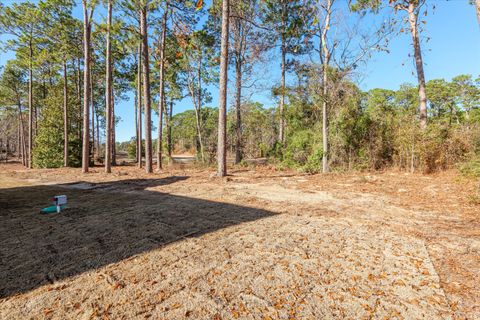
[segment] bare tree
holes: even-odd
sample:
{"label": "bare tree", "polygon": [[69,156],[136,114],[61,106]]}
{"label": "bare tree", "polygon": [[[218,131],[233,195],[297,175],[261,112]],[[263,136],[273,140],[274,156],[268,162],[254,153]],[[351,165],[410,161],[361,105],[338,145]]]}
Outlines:
{"label": "bare tree", "polygon": [[247,1],[235,2],[231,7],[230,19],[231,51],[231,61],[235,69],[235,121],[235,164],[240,163],[243,157],[242,128],[242,90],[244,86],[245,77],[251,74],[253,69],[253,65],[261,61],[261,54],[269,49],[269,42],[265,41],[268,34],[264,27],[258,25],[251,17],[255,17],[256,12],[260,9],[256,0],[249,0]]}
{"label": "bare tree", "polygon": [[322,32],[321,33],[321,50],[322,54],[321,58],[323,70],[323,91],[322,114],[322,126],[323,146],[322,167],[322,171],[325,173],[329,171],[328,162],[328,126],[327,107],[328,85],[328,66],[330,59],[330,52],[327,45],[327,33],[330,28],[330,24],[332,9],[332,5],[334,0],[327,0],[325,7],[325,20]]}
{"label": "bare tree", "polygon": [[419,109],[420,125],[422,129],[426,129],[427,123],[427,104],[425,78],[423,66],[423,62],[418,31],[418,18],[420,9],[423,4],[426,0],[418,1],[408,0],[408,6],[404,4],[396,6],[399,8],[407,11],[414,50],[415,63],[417,72],[419,96]]}
{"label": "bare tree", "polygon": [[194,106],[195,114],[197,137],[197,154],[199,149],[199,151],[202,163],[205,162],[204,144],[203,140],[202,131],[202,119],[201,115],[202,111],[202,73],[201,69],[202,65],[202,53],[200,52],[197,58],[197,65],[195,69],[191,67],[190,56],[185,49],[185,55],[187,62],[187,86]]}
{"label": "bare tree", "polygon": [[228,46],[229,36],[228,38],[229,30],[229,0],[223,0],[222,5],[222,20],[221,43],[220,71],[219,96],[219,108],[218,131],[217,160],[218,166],[218,170],[217,172],[218,176],[223,177],[227,175],[226,156],[226,118],[227,96],[228,68]]}
{"label": "bare tree", "polygon": [[[194,107],[195,115],[195,122],[197,135],[196,144],[197,155],[199,154],[202,162],[205,162],[204,142],[203,133],[202,105],[204,101],[208,96],[203,88],[204,82],[209,82],[208,76],[204,70],[209,64],[208,60],[211,55],[211,51],[214,43],[213,39],[203,30],[197,32],[193,32],[191,37],[179,36],[180,43],[183,48],[182,54],[185,62],[186,85]],[[190,46],[187,46],[187,39],[190,44]]]}
{"label": "bare tree", "polygon": [[[414,55],[418,81],[419,105],[419,109],[420,127],[425,130],[427,126],[427,104],[425,80],[419,34],[419,17],[422,12],[426,15],[426,11],[422,10],[427,0],[389,0],[388,5],[394,9],[396,14],[399,11],[405,11],[407,14],[407,18],[412,39],[412,43],[414,48]],[[356,0],[356,3],[352,6],[357,10],[372,9],[377,13],[382,6],[382,2],[377,0]]]}
{"label": "bare tree", "polygon": [[[316,15],[314,22],[314,36],[318,37],[318,48],[313,48],[319,55],[321,77],[318,74],[319,84],[315,83],[311,85],[314,95],[321,91],[322,117],[322,172],[327,173],[329,169],[329,155],[330,151],[329,140],[329,113],[336,101],[333,97],[334,93],[338,91],[343,79],[353,72],[359,64],[366,61],[370,56],[372,49],[381,50],[388,41],[388,36],[392,31],[390,21],[385,21],[379,26],[369,26],[368,30],[363,30],[361,26],[365,15],[352,16],[352,12],[348,8],[347,17],[342,16],[341,4],[333,8],[337,4],[336,0],[317,0]],[[334,79],[330,79],[334,73]],[[321,89],[317,86],[321,84]],[[337,14],[333,15],[336,10]]]}

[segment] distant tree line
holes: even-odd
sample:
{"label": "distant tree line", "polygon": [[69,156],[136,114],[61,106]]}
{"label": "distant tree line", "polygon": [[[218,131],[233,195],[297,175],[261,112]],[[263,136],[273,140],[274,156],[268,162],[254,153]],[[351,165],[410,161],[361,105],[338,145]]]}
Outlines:
{"label": "distant tree line", "polygon": [[[334,169],[379,169],[392,166],[413,170],[434,171],[478,155],[479,133],[479,79],[469,75],[460,75],[449,82],[441,79],[427,80],[423,69],[422,36],[428,15],[435,7],[424,0],[399,0],[386,2],[374,0],[341,1],[335,0],[216,0],[206,3],[202,0],[82,0],[80,4],[72,0],[43,0],[33,3],[26,1],[0,6],[0,31],[7,36],[2,49],[15,52],[15,58],[6,63],[0,73],[0,142],[2,154],[16,156],[28,167],[80,166],[85,173],[93,163],[102,163],[108,173],[116,162],[116,105],[130,94],[135,95],[131,105],[134,115],[135,132],[133,142],[123,145],[146,172],[161,170],[165,159],[170,160],[174,151],[194,151],[199,162],[217,163],[219,176],[226,175],[226,157],[231,156],[237,164],[250,157],[268,157],[279,165],[298,168],[310,172],[328,171]],[[362,92],[353,80],[375,51],[389,51],[389,41],[400,33],[409,33],[412,41],[412,56],[418,81],[416,85],[403,85],[396,91],[378,89]],[[274,108],[266,108],[251,98],[263,86],[268,88],[277,104]],[[281,79],[260,85],[262,68],[277,68]],[[192,109],[179,114],[174,113],[175,104],[186,98],[191,100]],[[213,85],[218,84],[219,105],[211,107]],[[158,114],[158,123],[152,123],[152,111]],[[74,16],[74,10],[83,14],[80,19]],[[152,137],[152,128],[157,128],[157,137]],[[478,0],[472,3],[478,11]]]}
{"label": "distant tree line", "polygon": [[[363,92],[353,83],[343,79],[343,84],[337,87],[336,99],[330,100],[334,109],[331,114],[329,138],[330,144],[330,163],[337,170],[379,170],[394,167],[410,171],[432,172],[451,168],[480,154],[480,78],[460,74],[449,82],[442,79],[429,80],[426,84],[429,125],[425,131],[418,126],[418,110],[417,87],[410,84],[404,84],[397,91],[378,88]],[[316,95],[316,79],[309,77],[296,86],[287,87],[286,95],[290,101],[285,106],[285,118],[288,125],[285,131],[285,144],[278,144],[278,109],[264,107],[259,103],[246,101],[241,105],[243,154],[245,158],[267,157],[278,166],[293,168],[312,173],[321,171],[323,156],[321,122],[321,110],[316,102],[320,97]],[[173,148],[180,153],[199,153],[196,143],[195,114],[192,109],[173,116],[171,123]],[[204,107],[201,116],[203,125],[207,162],[215,162],[218,113],[215,108]],[[232,108],[227,116],[227,150],[234,157],[236,144],[236,111]],[[131,157],[135,155],[134,140],[130,143]],[[164,145],[165,149],[171,150],[171,146]]]}

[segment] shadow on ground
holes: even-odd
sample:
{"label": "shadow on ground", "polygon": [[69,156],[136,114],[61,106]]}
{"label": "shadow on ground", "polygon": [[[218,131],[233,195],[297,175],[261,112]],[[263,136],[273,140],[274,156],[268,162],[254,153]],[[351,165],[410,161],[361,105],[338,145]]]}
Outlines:
{"label": "shadow on ground", "polygon": [[[274,215],[264,210],[229,204],[185,197],[145,190],[147,188],[160,186],[186,179],[188,177],[170,177],[162,179],[147,179],[125,180],[94,184],[82,182],[67,185],[31,186],[6,189],[0,189],[0,298],[4,298],[34,289],[39,286],[119,261],[188,237],[193,237],[244,222],[252,221]],[[66,194],[69,200],[68,209],[59,214],[44,215],[39,213],[41,208],[49,205],[49,198],[59,194]]]}

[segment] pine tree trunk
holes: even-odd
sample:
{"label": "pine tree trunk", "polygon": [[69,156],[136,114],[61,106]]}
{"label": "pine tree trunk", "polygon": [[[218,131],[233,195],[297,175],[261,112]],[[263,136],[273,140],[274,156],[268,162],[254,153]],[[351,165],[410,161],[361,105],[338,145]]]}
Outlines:
{"label": "pine tree trunk", "polygon": [[90,147],[90,155],[93,165],[95,162],[96,145],[95,132],[96,134],[95,125],[95,119],[94,92],[93,87],[92,72],[90,69],[90,92],[91,112],[91,127],[92,125],[91,139],[92,143]]}
{"label": "pine tree trunk", "polygon": [[86,1],[83,1],[84,21],[84,86],[83,117],[83,130],[82,153],[82,173],[88,173],[89,169],[89,150],[90,152],[89,143],[90,142],[89,135],[90,137],[89,130],[90,126],[89,121],[90,93],[90,83],[89,85],[90,77],[90,34],[91,26],[89,21],[87,8]]}
{"label": "pine tree trunk", "polygon": [[111,145],[111,149],[112,153],[111,158],[112,166],[116,166],[117,165],[116,160],[116,139],[115,135],[116,131],[115,114],[115,104],[114,89],[112,84],[111,88],[112,92],[111,99],[111,120],[112,118],[111,125],[112,138]]}
{"label": "pine tree trunk", "polygon": [[142,63],[143,73],[143,84],[144,106],[145,136],[145,169],[147,173],[152,173],[152,150],[151,127],[151,95],[150,90],[149,67],[148,35],[147,16],[147,7],[145,6],[140,9],[140,20],[142,43],[142,51],[143,59]]}
{"label": "pine tree trunk", "polygon": [[98,113],[98,110],[95,110],[95,117],[97,130],[96,131],[96,143],[97,153],[99,157],[100,155],[100,130],[99,119],[100,117]]}
{"label": "pine tree trunk", "polygon": [[[32,143],[33,143],[32,148],[33,150],[35,138],[37,134],[38,126],[38,108],[37,104],[34,104],[33,107],[34,112],[33,115],[34,115],[33,118]],[[45,81],[45,77],[43,80],[43,97],[41,98],[46,99],[47,95],[47,91]],[[32,88],[32,96],[33,94],[33,90],[34,89]],[[32,84],[33,83],[33,80],[32,80]],[[32,86],[33,87],[33,84],[32,85]]]}
{"label": "pine tree trunk", "polygon": [[[157,172],[161,171],[162,167],[162,151],[163,131],[163,116],[164,110],[163,110],[165,102],[166,101],[160,102],[159,100],[159,108],[161,108],[158,115],[158,126],[157,131],[158,129],[157,142]],[[164,101],[165,96],[161,97]]]}
{"label": "pine tree trunk", "polygon": [[64,60],[63,65],[63,71],[64,89],[63,87],[64,95],[64,122],[64,167],[68,167],[69,165],[69,155],[68,144],[69,146],[68,135],[69,131],[68,124],[68,86],[67,69],[67,65],[66,60]]}
{"label": "pine tree trunk", "polygon": [[419,37],[418,34],[418,25],[416,8],[414,3],[410,1],[408,8],[409,19],[412,38],[414,49],[414,53],[417,75],[418,80],[419,100],[419,109],[420,125],[421,129],[425,130],[427,126],[427,120],[426,91],[425,80],[421,50]]}
{"label": "pine tree trunk", "polygon": [[137,143],[136,148],[137,164],[139,168],[142,168],[142,79],[142,74],[141,70],[142,66],[141,60],[142,62],[141,44],[139,44],[138,53],[137,77],[137,92],[138,100],[137,113],[138,111],[137,120],[137,125],[138,129],[137,136]]}
{"label": "pine tree trunk", "polygon": [[167,127],[167,145],[169,162],[170,164],[173,162],[172,155],[172,124],[171,126],[173,107],[173,100],[171,100],[170,103],[170,107],[168,111],[169,113],[167,117],[168,118]]}
{"label": "pine tree trunk", "polygon": [[17,147],[16,145],[17,160],[20,160],[21,158],[21,150],[20,152],[21,146],[21,137],[20,126],[20,122],[18,118],[17,131]]}
{"label": "pine tree trunk", "polygon": [[196,120],[198,140],[198,145],[200,149],[201,160],[203,164],[204,163],[206,159],[205,158],[204,145],[203,140],[202,127],[203,129],[202,122],[202,118],[201,114],[202,106],[202,76],[201,72],[202,58],[202,54],[200,54],[197,72],[197,84],[198,88],[197,101],[197,107],[195,111],[196,113]]}
{"label": "pine tree trunk", "polygon": [[[241,100],[242,78],[242,64],[240,50],[236,44],[237,51],[236,49],[236,59],[235,63],[236,71],[236,94],[235,98],[236,98],[235,104],[236,116],[236,124],[235,129],[236,137],[235,142],[236,140],[235,149],[235,164],[241,163],[242,159],[242,143],[241,138],[242,140],[241,119]],[[238,41],[238,37],[234,38]]]}
{"label": "pine tree trunk", "polygon": [[28,94],[29,116],[29,122],[28,151],[27,166],[29,169],[32,168],[32,164],[33,138],[33,69],[33,49],[31,41],[29,47],[29,71],[28,90]]}
{"label": "pine tree trunk", "polygon": [[22,142],[21,140],[22,148],[22,164],[25,166],[27,166],[27,148],[25,136],[25,124],[23,118],[23,117],[20,112],[21,130],[21,136]]}
{"label": "pine tree trunk", "polygon": [[111,87],[111,129],[110,127],[112,137],[111,146],[111,160],[112,166],[116,166],[117,165],[116,160],[116,131],[115,110],[115,90],[113,80],[113,76],[115,72],[114,69],[114,64],[112,64],[111,71],[112,76]]}
{"label": "pine tree trunk", "polygon": [[[25,133],[26,132],[22,131],[21,136],[21,140],[22,154],[22,165],[26,167],[27,165],[27,161],[26,156],[27,152],[26,149]],[[24,129],[24,127],[22,123],[22,130],[25,130]]]}
{"label": "pine tree trunk", "polygon": [[157,171],[160,171],[162,168],[162,138],[163,114],[165,107],[164,105],[165,101],[164,78],[165,72],[165,56],[166,34],[168,14],[168,0],[166,2],[163,15],[162,24],[162,32],[160,42],[160,47],[159,80],[159,91],[158,114],[158,123],[157,146]]}
{"label": "pine tree trunk", "polygon": [[111,35],[110,31],[112,20],[112,2],[113,1],[109,0],[107,6],[107,26],[106,49],[106,87],[105,91],[106,111],[106,127],[105,150],[105,160],[104,158],[105,172],[107,173],[111,173],[111,134],[112,136],[111,128],[111,124],[112,120],[111,115],[111,85],[112,81],[111,64]]}
{"label": "pine tree trunk", "polygon": [[77,58],[78,63],[78,67],[76,64],[76,60],[72,58],[71,61],[72,67],[75,73],[75,76],[76,78],[74,82],[75,84],[75,90],[77,99],[79,100],[81,99],[80,86],[81,86],[80,71],[79,58]]}
{"label": "pine tree trunk", "polygon": [[217,173],[219,177],[223,177],[227,175],[226,154],[226,118],[227,96],[228,68],[228,53],[229,19],[229,0],[223,0],[222,5],[222,21],[221,44],[220,78],[219,89],[220,89],[219,96],[219,108],[218,131],[217,159],[218,167],[218,171]]}
{"label": "pine tree trunk", "polygon": [[[135,131],[135,148],[137,148],[138,142],[138,99],[137,90],[135,90],[134,101],[134,113]],[[135,161],[138,161],[138,157],[136,152],[136,156]]]}
{"label": "pine tree trunk", "polygon": [[22,165],[27,166],[25,140],[25,136],[24,138],[25,133],[23,120],[21,108],[21,103],[19,100],[18,105],[18,111],[19,131],[20,146],[19,153],[21,148],[21,150],[22,158],[21,156],[22,164]]}
{"label": "pine tree trunk", "polygon": [[82,111],[81,90],[82,85],[81,80],[81,69],[80,58],[77,58],[77,71],[76,73],[77,79],[76,83],[77,87],[77,91],[78,111],[78,138],[81,142],[82,138],[82,125],[81,121],[82,117]]}
{"label": "pine tree trunk", "polygon": [[280,123],[279,124],[279,142],[283,144],[285,141],[285,117],[284,112],[286,81],[285,83],[286,55],[286,51],[285,36],[282,32],[281,55],[281,92],[279,110]]}

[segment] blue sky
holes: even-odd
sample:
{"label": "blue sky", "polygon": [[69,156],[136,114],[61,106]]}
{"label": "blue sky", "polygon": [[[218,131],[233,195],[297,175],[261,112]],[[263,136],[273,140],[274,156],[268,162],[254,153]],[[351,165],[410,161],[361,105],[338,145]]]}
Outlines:
{"label": "blue sky", "polygon": [[[441,78],[448,80],[457,75],[464,74],[480,75],[480,27],[477,21],[474,7],[468,4],[468,0],[426,0],[431,5],[435,5],[437,9],[426,17],[427,22],[424,36],[430,37],[430,41],[423,44],[423,55],[425,66],[426,80]],[[392,39],[389,47],[390,53],[378,52],[369,60],[359,83],[360,87],[364,90],[380,87],[390,89],[396,89],[405,82],[416,83],[416,77],[412,58],[408,56],[412,51],[410,34],[403,34]],[[116,113],[121,119],[117,126],[116,136],[118,141],[127,141],[135,134],[134,126],[133,95],[129,94],[131,100],[118,102],[116,106]],[[279,82],[279,59],[274,57],[270,61],[265,75],[270,83],[274,84]],[[271,99],[269,90],[258,92],[252,96],[252,100],[261,102],[267,107],[272,107],[276,105],[275,101]],[[174,114],[193,108],[189,98],[176,103],[174,107]],[[218,100],[218,89],[212,85],[210,89],[213,97],[212,106],[216,105]],[[1,53],[0,66],[13,57],[13,53]],[[14,1],[5,1],[8,5]],[[229,94],[229,103],[233,100]],[[156,125],[156,117],[153,120]]]}

